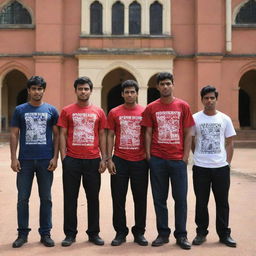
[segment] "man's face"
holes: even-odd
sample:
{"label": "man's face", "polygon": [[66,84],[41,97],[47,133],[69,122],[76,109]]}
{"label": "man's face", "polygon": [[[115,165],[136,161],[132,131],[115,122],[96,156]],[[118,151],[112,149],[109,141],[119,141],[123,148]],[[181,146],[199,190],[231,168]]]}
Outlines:
{"label": "man's face", "polygon": [[137,99],[138,94],[135,89],[134,87],[128,87],[127,89],[126,87],[122,93],[122,97],[124,98],[125,103],[130,104],[135,104]]}
{"label": "man's face", "polygon": [[204,109],[209,111],[210,110],[215,110],[216,108],[217,99],[214,92],[209,92],[211,93],[207,93],[206,96],[205,94],[201,100],[203,105],[204,105]]}
{"label": "man's face", "polygon": [[27,89],[28,93],[29,96],[31,100],[36,101],[41,101],[45,91],[45,89],[39,85],[32,85],[31,87]]}
{"label": "man's face", "polygon": [[170,79],[166,79],[161,81],[160,81],[158,85],[157,83],[157,89],[159,90],[161,98],[162,97],[168,97],[172,95],[173,94],[173,90],[174,86],[171,80]]}
{"label": "man's face", "polygon": [[78,84],[76,90],[75,90],[77,97],[78,100],[81,101],[88,101],[92,92],[90,88],[89,84]]}

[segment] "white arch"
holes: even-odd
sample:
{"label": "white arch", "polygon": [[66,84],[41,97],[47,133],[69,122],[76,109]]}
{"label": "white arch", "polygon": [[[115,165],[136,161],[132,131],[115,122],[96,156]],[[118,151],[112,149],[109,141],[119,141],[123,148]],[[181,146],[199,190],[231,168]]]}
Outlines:
{"label": "white arch", "polygon": [[232,24],[236,24],[235,21],[236,17],[240,10],[246,3],[250,1],[251,0],[245,0],[243,1],[235,7],[233,13]]}
{"label": "white arch", "polygon": [[115,61],[105,68],[100,71],[97,76],[96,84],[101,85],[102,85],[103,81],[103,80],[107,74],[116,69],[121,68],[128,71],[130,73],[135,77],[138,82],[139,86],[140,86],[144,84],[144,80],[141,74],[132,66],[125,62],[121,61]]}

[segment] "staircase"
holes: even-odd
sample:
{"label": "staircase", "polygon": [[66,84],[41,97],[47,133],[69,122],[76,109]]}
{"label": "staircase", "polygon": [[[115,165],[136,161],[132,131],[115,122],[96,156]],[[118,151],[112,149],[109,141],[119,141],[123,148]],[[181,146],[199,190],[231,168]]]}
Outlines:
{"label": "staircase", "polygon": [[237,130],[237,136],[234,137],[234,147],[237,148],[256,148],[256,130],[246,129],[242,130]]}

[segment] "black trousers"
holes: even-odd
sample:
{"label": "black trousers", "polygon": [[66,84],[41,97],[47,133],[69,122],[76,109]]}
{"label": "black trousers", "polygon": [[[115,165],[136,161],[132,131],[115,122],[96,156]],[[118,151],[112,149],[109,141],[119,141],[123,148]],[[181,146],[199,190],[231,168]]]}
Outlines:
{"label": "black trousers", "polygon": [[99,195],[101,179],[100,174],[98,171],[99,166],[100,158],[94,159],[78,159],[66,156],[63,162],[63,180],[64,202],[64,232],[66,236],[70,236],[75,237],[77,233],[77,202],[81,180],[82,179],[83,186],[85,191],[87,200],[88,228],[86,232],[89,236],[92,235],[98,234],[100,230],[99,225]]}
{"label": "black trousers", "polygon": [[219,237],[223,238],[229,235],[231,231],[228,227],[229,223],[229,207],[228,198],[230,183],[230,168],[228,165],[223,167],[217,168],[205,168],[197,166],[193,166],[193,180],[194,190],[196,197],[196,212],[195,221],[197,225],[197,233],[206,236],[208,233],[209,217],[208,208],[208,204],[210,193],[211,187],[215,198],[216,208],[216,230]]}
{"label": "black trousers", "polygon": [[115,231],[119,234],[126,236],[129,231],[126,224],[126,213],[125,208],[126,198],[129,180],[130,180],[131,184],[131,188],[134,202],[134,208],[135,224],[132,228],[133,235],[144,234],[145,230],[146,222],[147,195],[148,181],[148,165],[146,160],[138,161],[130,161],[114,156],[113,161],[115,164],[117,171],[115,175],[111,175],[111,189],[113,204],[113,224]]}

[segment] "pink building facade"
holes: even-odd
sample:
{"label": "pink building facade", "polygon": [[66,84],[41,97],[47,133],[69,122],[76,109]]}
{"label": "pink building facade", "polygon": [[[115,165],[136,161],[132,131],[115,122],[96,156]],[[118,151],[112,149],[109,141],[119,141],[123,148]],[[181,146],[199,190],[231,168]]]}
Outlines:
{"label": "pink building facade", "polygon": [[26,80],[33,75],[43,76],[47,82],[45,100],[60,109],[75,100],[73,81],[79,76],[88,75],[94,83],[93,102],[107,111],[121,102],[119,87],[121,82],[126,79],[136,79],[140,86],[139,103],[145,105],[157,97],[154,87],[156,74],[161,71],[173,71],[175,78],[175,95],[187,101],[191,106],[192,111],[195,112],[202,108],[199,92],[202,87],[209,84],[216,86],[220,93],[218,106],[220,110],[230,115],[236,128],[245,128],[256,129],[256,16],[256,0],[216,0],[212,1],[198,0],[147,0],[127,1],[103,0],[94,1],[88,0],[0,0],[0,103],[1,131],[8,130],[11,116],[15,106],[26,101]]}

